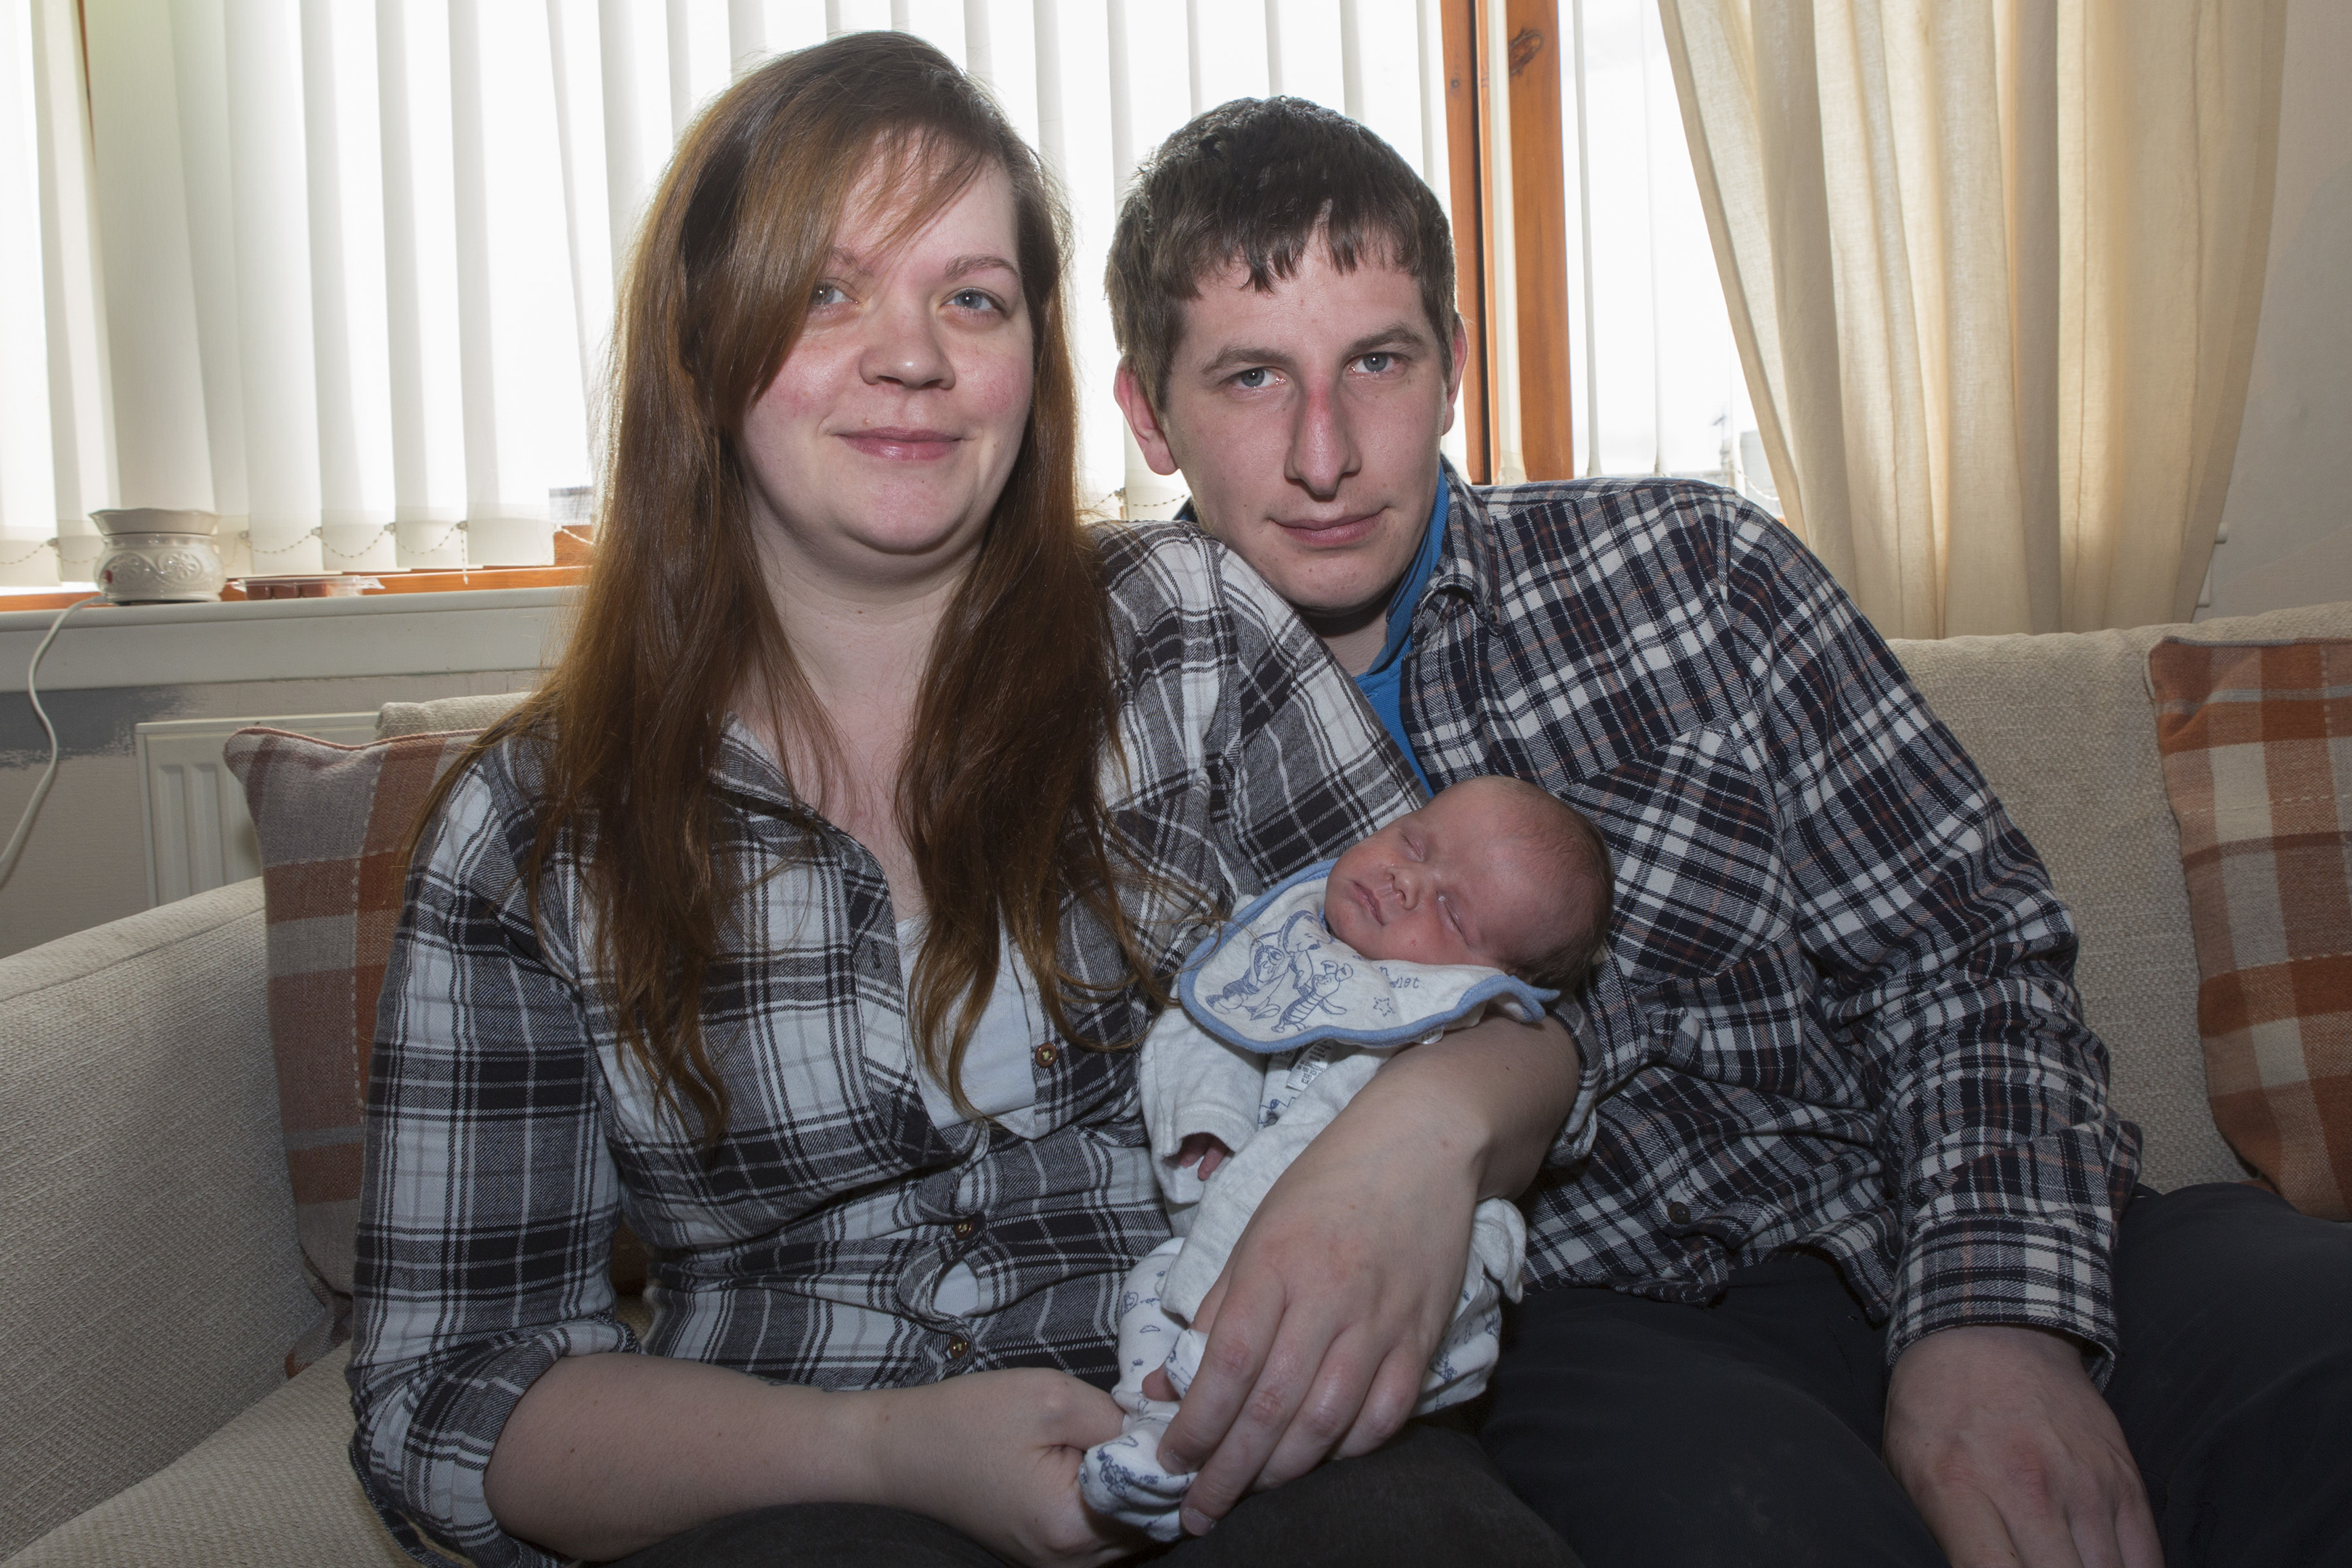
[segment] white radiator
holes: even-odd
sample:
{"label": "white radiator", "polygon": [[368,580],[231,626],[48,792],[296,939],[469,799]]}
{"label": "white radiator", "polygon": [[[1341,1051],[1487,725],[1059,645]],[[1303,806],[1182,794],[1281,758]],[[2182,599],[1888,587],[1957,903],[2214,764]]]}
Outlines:
{"label": "white radiator", "polygon": [[146,835],[146,868],[150,908],[261,874],[258,850],[242,785],[223,762],[224,742],[237,730],[260,724],[351,746],[373,741],[377,714],[367,712],[141,722],[134,726]]}

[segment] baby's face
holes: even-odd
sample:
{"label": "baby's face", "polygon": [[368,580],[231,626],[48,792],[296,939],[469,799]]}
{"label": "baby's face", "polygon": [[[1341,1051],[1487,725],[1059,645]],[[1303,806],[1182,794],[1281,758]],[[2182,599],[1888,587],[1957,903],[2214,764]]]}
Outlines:
{"label": "baby's face", "polygon": [[1336,862],[1325,886],[1325,921],[1333,934],[1367,957],[1433,964],[1472,964],[1508,969],[1512,954],[1529,950],[1528,936],[1555,917],[1541,876],[1531,873],[1516,816],[1519,804],[1477,779],[1457,784],[1345,851]]}

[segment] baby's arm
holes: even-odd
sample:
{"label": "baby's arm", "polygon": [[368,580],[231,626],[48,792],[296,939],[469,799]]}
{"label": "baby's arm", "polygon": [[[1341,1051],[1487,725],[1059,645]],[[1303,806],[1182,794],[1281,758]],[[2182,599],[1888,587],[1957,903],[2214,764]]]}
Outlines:
{"label": "baby's arm", "polygon": [[1140,1103],[1152,1153],[1154,1170],[1177,1233],[1185,1234],[1206,1182],[1255,1131],[1265,1088],[1265,1059],[1221,1043],[1192,1023],[1181,1008],[1171,1008],[1157,1020],[1143,1043],[1138,1071]]}
{"label": "baby's arm", "polygon": [[[1311,1141],[1369,1079],[1392,1049],[1360,1048],[1344,1051],[1289,1100],[1277,1120],[1259,1131],[1225,1163],[1192,1215],[1186,1247],[1169,1273],[1162,1295],[1175,1315],[1189,1322],[1198,1310],[1203,1295],[1223,1271],[1230,1253],[1267,1191]],[[1276,1071],[1288,1072],[1292,1063],[1278,1058]]]}

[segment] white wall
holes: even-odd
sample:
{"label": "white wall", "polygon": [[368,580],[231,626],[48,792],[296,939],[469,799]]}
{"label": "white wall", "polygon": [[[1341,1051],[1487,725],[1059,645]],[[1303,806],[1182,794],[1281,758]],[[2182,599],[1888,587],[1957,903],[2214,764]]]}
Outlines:
{"label": "white wall", "polygon": [[2244,418],[2210,574],[2210,602],[2198,619],[2352,598],[2352,0],[2290,0],[2275,190],[2263,304]]}
{"label": "white wall", "polygon": [[[142,721],[287,716],[367,711],[385,702],[530,689],[543,662],[560,650],[570,595],[559,589],[383,595],[352,599],[89,608],[66,626],[40,668],[41,699],[56,727],[60,761],[56,783],[37,817],[19,862],[0,890],[0,956],[147,908],[146,839],[133,728]],[[24,695],[25,664],[52,618],[51,613],[0,613],[0,836],[15,826],[47,763],[49,743]]]}
{"label": "white wall", "polygon": [[[384,703],[529,689],[537,683],[536,671],[519,670],[448,675],[367,677],[106,689],[43,694],[64,743],[58,778],[0,899],[0,957],[148,908],[144,820],[131,727],[142,720],[292,715],[366,710]],[[47,763],[46,741],[28,712],[0,725],[0,831],[14,826]],[[22,694],[7,693],[0,702],[23,710]]]}

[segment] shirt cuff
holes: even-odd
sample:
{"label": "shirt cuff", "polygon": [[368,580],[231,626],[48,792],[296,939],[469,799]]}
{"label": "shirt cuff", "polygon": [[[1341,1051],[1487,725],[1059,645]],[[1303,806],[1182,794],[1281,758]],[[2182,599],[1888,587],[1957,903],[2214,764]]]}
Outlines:
{"label": "shirt cuff", "polygon": [[1567,1028],[1574,1041],[1579,1058],[1579,1077],[1576,1093],[1567,1116],[1543,1163],[1548,1170],[1580,1163],[1590,1155],[1599,1127],[1594,1112],[1606,1078],[1601,1060],[1603,1047],[1581,1005],[1563,995],[1549,1011]]}
{"label": "shirt cuff", "polygon": [[1963,1326],[2031,1327],[2063,1333],[2084,1347],[2085,1370],[2101,1388],[2111,1373],[2118,1342],[2111,1279],[2112,1224],[2042,1216],[1975,1214],[1933,1221],[1915,1232],[1902,1259],[1885,1344],[1889,1365],[1926,1333]]}
{"label": "shirt cuff", "polygon": [[[627,1327],[609,1318],[550,1325],[517,1341],[486,1350],[436,1377],[424,1377],[392,1395],[393,1405],[354,1436],[352,1454],[369,1497],[391,1533],[413,1557],[426,1563],[468,1561],[478,1568],[555,1568],[563,1561],[501,1531],[486,1500],[483,1476],[500,1431],[530,1384],[564,1356],[636,1351],[636,1338]],[[415,1418],[421,1404],[429,1404],[436,1417],[427,1429]]]}

